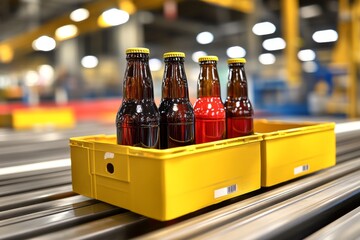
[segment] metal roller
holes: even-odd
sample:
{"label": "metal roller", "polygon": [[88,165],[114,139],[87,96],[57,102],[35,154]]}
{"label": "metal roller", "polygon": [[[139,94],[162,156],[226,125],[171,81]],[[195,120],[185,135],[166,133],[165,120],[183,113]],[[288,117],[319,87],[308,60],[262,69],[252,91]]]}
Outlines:
{"label": "metal roller", "polygon": [[108,216],[124,212],[124,210],[108,204],[102,203],[97,203],[87,206],[82,206],[78,208],[75,206],[67,211],[61,211],[57,213],[39,217],[35,217],[32,219],[27,219],[27,221],[19,221],[15,223],[8,225],[2,225],[0,220],[0,235],[2,239],[21,239],[33,237],[42,234],[59,229],[61,229],[72,226],[75,224],[79,224],[98,219]]}
{"label": "metal roller", "polygon": [[67,173],[62,176],[54,178],[52,178],[44,180],[34,180],[30,182],[26,182],[18,183],[10,185],[2,186],[0,188],[0,197],[23,192],[27,192],[33,190],[52,187],[59,186],[67,184],[71,184],[71,173]]}
{"label": "metal roller", "polygon": [[61,199],[32,205],[4,211],[0,212],[0,226],[3,226],[32,219],[53,214],[57,212],[61,212],[70,210],[75,207],[92,205],[93,204],[98,203],[98,201],[79,195],[69,197],[65,199]]}
{"label": "metal roller", "polygon": [[290,199],[262,210],[203,234],[196,236],[197,239],[241,239],[245,238],[252,239],[301,239],[308,235],[311,231],[315,229],[324,222],[327,222],[329,217],[342,209],[360,200],[360,171],[358,171],[340,178]]}
{"label": "metal roller", "polygon": [[0,211],[4,211],[6,210],[13,209],[25,206],[27,206],[53,200],[70,197],[76,195],[72,190],[71,184],[67,185],[38,190],[31,191],[24,193],[20,193],[7,196],[0,198]]}
{"label": "metal roller", "polygon": [[320,230],[310,235],[310,236],[304,239],[308,240],[325,240],[352,239],[360,239],[360,207],[357,208],[331,223]]}

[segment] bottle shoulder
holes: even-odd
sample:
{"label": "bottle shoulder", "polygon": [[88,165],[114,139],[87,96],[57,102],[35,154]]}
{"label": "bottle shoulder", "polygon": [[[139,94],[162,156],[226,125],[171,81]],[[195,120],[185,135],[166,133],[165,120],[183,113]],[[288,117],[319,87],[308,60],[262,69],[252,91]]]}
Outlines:
{"label": "bottle shoulder", "polygon": [[155,123],[159,121],[160,117],[159,111],[154,101],[145,100],[133,101],[135,100],[132,100],[128,101],[123,101],[122,104],[119,109],[116,116],[116,120],[122,122],[130,122],[134,123],[138,122],[143,124],[144,123]]}
{"label": "bottle shoulder", "polygon": [[186,121],[193,121],[194,115],[194,110],[189,100],[185,99],[163,99],[161,103],[160,102],[159,110],[161,118],[162,119],[168,121],[173,121],[173,122],[185,120]]}
{"label": "bottle shoulder", "polygon": [[250,100],[246,98],[227,98],[224,105],[225,105],[225,110],[228,117],[245,116],[253,116],[253,108]]}

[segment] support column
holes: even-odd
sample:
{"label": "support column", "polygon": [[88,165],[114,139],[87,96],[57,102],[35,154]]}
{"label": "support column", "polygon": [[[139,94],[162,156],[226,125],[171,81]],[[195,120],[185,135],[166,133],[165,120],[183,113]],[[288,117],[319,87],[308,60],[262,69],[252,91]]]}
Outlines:
{"label": "support column", "polygon": [[287,74],[286,78],[290,86],[298,85],[300,82],[300,64],[297,58],[297,54],[299,49],[299,0],[281,0],[282,8],[282,25],[283,29],[284,39],[286,43],[286,47],[284,52],[285,54],[285,63]]}

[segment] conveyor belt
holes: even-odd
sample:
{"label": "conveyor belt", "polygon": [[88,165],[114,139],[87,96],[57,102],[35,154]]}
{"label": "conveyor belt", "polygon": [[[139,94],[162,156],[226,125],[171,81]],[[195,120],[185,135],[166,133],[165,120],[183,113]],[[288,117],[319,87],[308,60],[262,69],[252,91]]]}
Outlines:
{"label": "conveyor belt", "polygon": [[[72,136],[88,135],[100,133],[113,133],[113,126],[100,126],[96,124],[79,125],[76,130],[57,132],[24,132],[0,131],[0,239],[22,239],[26,238],[47,239],[72,239],[76,238],[87,239],[124,239],[136,237],[142,239],[156,239],[223,238],[239,239],[246,232],[245,237],[256,236],[260,238],[277,238],[298,236],[305,237],[329,224],[355,209],[359,205],[360,137],[360,131],[337,131],[337,166],[275,187],[259,190],[198,211],[169,222],[159,222],[102,202],[74,194],[71,190],[71,181],[68,154],[68,138]],[[50,166],[32,170],[21,167],[25,165],[34,167],[39,161]],[[342,230],[347,231],[355,228],[349,221]],[[12,146],[24,146],[23,150]],[[312,222],[311,226],[307,226],[304,222]]]}

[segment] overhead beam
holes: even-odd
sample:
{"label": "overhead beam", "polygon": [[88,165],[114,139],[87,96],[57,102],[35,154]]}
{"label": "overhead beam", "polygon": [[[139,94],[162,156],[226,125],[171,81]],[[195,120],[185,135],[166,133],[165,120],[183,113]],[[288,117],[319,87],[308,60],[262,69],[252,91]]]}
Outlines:
{"label": "overhead beam", "polygon": [[[90,13],[89,18],[81,22],[74,23],[69,17],[70,12],[26,32],[7,39],[1,42],[0,43],[0,63],[5,61],[5,63],[29,53],[33,51],[32,46],[32,42],[37,38],[43,35],[54,37],[56,29],[67,24],[75,24],[78,28],[78,35],[84,34],[98,30],[99,28],[97,21],[102,12],[108,9],[121,6],[121,2],[125,0],[101,0],[87,4],[84,7],[88,9]],[[154,0],[150,1],[142,0],[132,0],[137,10],[147,10],[161,7],[165,0]]]}
{"label": "overhead beam", "polygon": [[231,9],[239,11],[245,13],[249,14],[254,12],[254,1],[252,0],[209,0],[202,0],[202,1],[207,3],[216,5]]}

